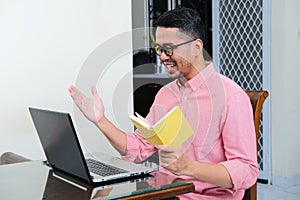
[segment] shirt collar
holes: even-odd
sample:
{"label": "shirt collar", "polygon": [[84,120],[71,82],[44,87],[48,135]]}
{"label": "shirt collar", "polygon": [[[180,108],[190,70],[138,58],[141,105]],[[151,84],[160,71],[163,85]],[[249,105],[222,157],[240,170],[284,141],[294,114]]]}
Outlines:
{"label": "shirt collar", "polygon": [[216,71],[212,62],[207,62],[206,64],[207,66],[194,77],[190,80],[187,82],[190,86],[193,91],[197,90],[197,88],[198,88],[210,78]]}
{"label": "shirt collar", "polygon": [[212,74],[216,72],[216,71],[212,62],[206,62],[206,64],[207,66],[195,76],[194,76],[191,80],[187,81],[183,86],[177,78],[176,83],[179,88],[185,87],[187,88],[189,87],[194,91],[202,85],[208,79],[212,76]]}

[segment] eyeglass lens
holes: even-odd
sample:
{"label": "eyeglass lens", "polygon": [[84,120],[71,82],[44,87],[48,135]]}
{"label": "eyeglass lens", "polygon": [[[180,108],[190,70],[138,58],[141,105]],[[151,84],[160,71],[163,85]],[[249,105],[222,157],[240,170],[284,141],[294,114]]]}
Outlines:
{"label": "eyeglass lens", "polygon": [[172,56],[173,54],[173,49],[178,47],[179,46],[189,43],[194,41],[196,39],[192,39],[194,40],[190,40],[176,45],[167,45],[161,46],[157,44],[154,47],[154,49],[157,55],[160,56],[162,56],[160,55],[164,52],[167,56]]}

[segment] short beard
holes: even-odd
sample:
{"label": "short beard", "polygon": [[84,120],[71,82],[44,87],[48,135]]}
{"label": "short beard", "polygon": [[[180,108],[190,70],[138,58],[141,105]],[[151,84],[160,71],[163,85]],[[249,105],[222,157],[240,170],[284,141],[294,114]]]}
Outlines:
{"label": "short beard", "polygon": [[169,78],[173,79],[177,79],[181,77],[182,75],[180,72],[176,71],[175,72],[171,74],[169,73],[167,73]]}

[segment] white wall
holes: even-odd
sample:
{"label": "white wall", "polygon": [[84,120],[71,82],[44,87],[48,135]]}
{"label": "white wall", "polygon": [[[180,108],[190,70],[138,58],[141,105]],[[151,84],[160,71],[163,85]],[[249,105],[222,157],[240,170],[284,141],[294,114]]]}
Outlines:
{"label": "white wall", "polygon": [[300,5],[300,0],[288,0],[284,1],[278,0],[272,0],[271,3],[271,85],[271,113],[272,119],[271,123],[272,131],[272,182],[276,185],[286,186],[300,184],[300,133],[299,129],[300,115],[300,106],[299,102],[300,96],[300,91],[299,89],[300,81],[299,77],[300,73],[300,13],[299,11]]}
{"label": "white wall", "polygon": [[[0,89],[1,93],[0,106],[0,154],[5,151],[13,151],[33,159],[41,159],[44,155],[28,112],[28,106],[35,106],[67,111],[73,113],[73,103],[66,90],[70,84],[75,84],[82,69],[92,53],[104,43],[116,35],[121,34],[131,29],[131,0],[113,0],[109,1],[97,0],[54,0],[50,1],[40,0],[0,0]],[[106,140],[94,128],[94,136],[86,142],[86,146],[95,145],[92,150],[100,150],[111,153],[115,153]],[[115,59],[109,66],[118,70],[117,74],[127,73],[131,66],[131,54],[127,53]],[[107,72],[103,80],[99,79],[95,84],[103,81],[106,85],[97,85],[99,90],[105,87],[113,88],[110,83],[119,79],[113,72],[110,78]],[[108,116],[113,116],[110,109],[111,93],[106,94],[104,88],[102,92],[104,103],[108,106],[107,111]],[[122,87],[131,94],[131,82],[125,82]],[[127,39],[125,43],[119,44],[122,46],[126,45],[130,48],[132,38],[125,35]],[[80,135],[89,135],[84,130],[80,130]],[[81,120],[80,116],[76,118],[77,124]],[[125,121],[125,129],[130,128]],[[130,110],[130,100],[126,99],[129,105]],[[100,66],[106,69],[108,66]],[[113,80],[108,83],[108,79]],[[91,127],[91,123],[86,123]],[[95,138],[99,142],[94,142]]]}

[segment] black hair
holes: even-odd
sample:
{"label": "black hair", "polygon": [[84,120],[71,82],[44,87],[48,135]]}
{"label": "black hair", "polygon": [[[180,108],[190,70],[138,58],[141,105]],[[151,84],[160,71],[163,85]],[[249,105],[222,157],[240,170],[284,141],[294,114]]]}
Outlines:
{"label": "black hair", "polygon": [[189,8],[181,7],[177,7],[177,8],[165,12],[154,22],[154,26],[157,27],[173,28],[177,28],[182,32],[195,39],[199,38],[200,39],[205,43],[205,32],[203,22],[199,14],[194,10]]}

